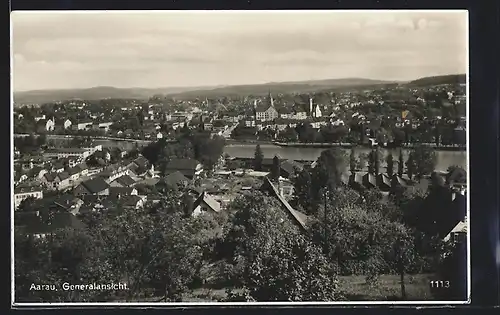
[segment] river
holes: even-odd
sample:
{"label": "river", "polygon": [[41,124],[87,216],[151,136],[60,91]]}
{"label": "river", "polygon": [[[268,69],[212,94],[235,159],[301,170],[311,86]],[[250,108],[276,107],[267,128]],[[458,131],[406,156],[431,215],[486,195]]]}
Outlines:
{"label": "river", "polygon": [[[277,153],[282,159],[301,160],[316,160],[325,148],[282,147],[271,144],[260,144],[265,158],[273,158]],[[436,171],[445,171],[450,165],[457,165],[467,169],[467,151],[436,151],[437,155]],[[240,158],[254,158],[256,144],[228,144],[223,151],[233,157]],[[129,150],[136,146],[134,142],[103,140],[95,140],[95,144],[101,144],[105,147],[114,147],[118,146],[124,149]],[[371,150],[367,148],[357,148],[355,152],[359,157],[359,154],[366,154]],[[395,160],[397,161],[399,154],[399,149],[391,149]],[[409,150],[403,149],[404,160],[407,161]],[[389,150],[381,148],[380,151],[386,156]],[[344,149],[349,153],[350,149]],[[385,162],[381,164],[384,166]]]}
{"label": "river", "polygon": [[[326,148],[282,147],[270,144],[261,144],[260,146],[263,152],[265,158],[272,158],[277,155],[284,159],[299,160],[316,160],[324,149]],[[437,155],[436,171],[446,171],[447,168],[452,165],[457,165],[467,169],[467,155],[466,151],[436,151]],[[256,145],[252,144],[230,144],[225,147],[224,151],[232,157],[241,158],[253,158]],[[357,148],[355,151],[358,156],[361,154],[366,154],[371,150],[367,148]],[[395,160],[397,161],[399,154],[399,149],[391,149]],[[407,160],[409,151],[404,149],[403,154],[405,161]],[[386,156],[389,151],[390,150],[381,148],[380,151]],[[344,149],[349,155],[350,149]]]}

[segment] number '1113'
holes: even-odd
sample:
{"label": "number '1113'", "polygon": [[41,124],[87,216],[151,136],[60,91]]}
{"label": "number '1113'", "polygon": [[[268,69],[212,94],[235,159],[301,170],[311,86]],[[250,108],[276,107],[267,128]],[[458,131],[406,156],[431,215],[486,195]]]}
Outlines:
{"label": "number '1113'", "polygon": [[431,288],[449,288],[450,286],[450,282],[448,281],[430,281],[430,284]]}

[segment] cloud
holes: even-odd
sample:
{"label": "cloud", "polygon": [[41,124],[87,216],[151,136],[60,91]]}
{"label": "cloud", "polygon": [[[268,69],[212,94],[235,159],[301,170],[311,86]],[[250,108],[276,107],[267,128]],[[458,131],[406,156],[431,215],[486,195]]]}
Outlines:
{"label": "cloud", "polygon": [[[85,13],[17,13],[12,16],[15,87],[29,88],[33,85],[99,85],[103,84],[121,86],[135,82],[148,86],[159,82],[168,85],[205,85],[300,80],[310,76],[317,77],[368,76],[383,79],[385,69],[390,69],[390,75],[403,76],[419,75],[417,64],[426,69],[455,69],[465,62],[465,22],[463,14],[447,13],[411,12],[312,12],[262,12],[240,11],[236,12],[197,12],[113,14]],[[38,82],[34,78],[45,78]]]}

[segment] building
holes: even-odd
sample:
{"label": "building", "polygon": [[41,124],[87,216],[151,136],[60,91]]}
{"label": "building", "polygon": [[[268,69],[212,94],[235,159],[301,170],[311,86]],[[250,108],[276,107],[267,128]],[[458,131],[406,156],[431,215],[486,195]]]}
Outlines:
{"label": "building", "polygon": [[28,198],[42,199],[43,197],[43,192],[41,188],[39,187],[18,187],[14,189],[14,208],[17,209],[23,200],[27,199]]}
{"label": "building", "polygon": [[316,118],[320,118],[322,117],[322,113],[319,105],[318,104],[314,104],[312,98],[309,98],[309,113],[311,117]]}
{"label": "building", "polygon": [[92,152],[84,148],[53,148],[55,149],[50,149],[45,151],[42,155],[46,158],[56,158],[61,159],[70,157],[74,157],[78,159],[85,159],[92,154]]}
{"label": "building", "polygon": [[109,186],[101,177],[98,177],[85,181],[81,183],[75,188],[73,192],[75,196],[88,195],[109,195]]}
{"label": "building", "polygon": [[66,119],[63,124],[64,129],[68,129],[70,128],[72,124],[71,120],[67,119]]}
{"label": "building", "polygon": [[202,192],[201,194],[194,203],[194,208],[192,214],[193,217],[196,217],[204,213],[219,213],[221,210],[221,206],[219,202],[218,202],[211,196],[205,192]]}
{"label": "building", "polygon": [[192,179],[198,175],[203,171],[203,167],[201,163],[194,159],[171,159],[167,165],[165,170],[166,174],[170,174],[178,171],[187,178]]}
{"label": "building", "polygon": [[274,101],[271,94],[269,92],[269,100],[267,103],[263,103],[255,107],[255,114],[256,120],[263,121],[271,121],[279,117],[279,112],[275,109],[274,105]]}

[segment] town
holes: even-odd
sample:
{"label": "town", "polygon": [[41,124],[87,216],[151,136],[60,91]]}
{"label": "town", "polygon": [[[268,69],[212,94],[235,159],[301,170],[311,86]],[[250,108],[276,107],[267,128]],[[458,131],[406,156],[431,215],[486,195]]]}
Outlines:
{"label": "town", "polygon": [[[446,76],[439,78],[425,78],[412,83],[349,88],[305,93],[263,93],[254,95],[178,97],[156,95],[147,100],[125,99],[73,100],[39,104],[16,104],[13,113],[14,135],[14,197],[16,245],[16,294],[24,301],[198,301],[398,300],[461,299],[466,286],[461,267],[465,260],[467,175],[466,170],[466,102],[464,76]],[[121,281],[130,284],[128,292],[28,292],[29,285],[59,278],[87,283]],[[453,291],[429,287],[429,277],[433,279],[455,279]],[[286,150],[316,150],[314,158],[286,156]],[[228,149],[250,146],[252,155],[232,155]],[[458,164],[441,158],[438,154],[458,154]],[[292,279],[297,287],[283,288],[283,284]],[[283,260],[291,260],[291,265],[282,265]]]}

